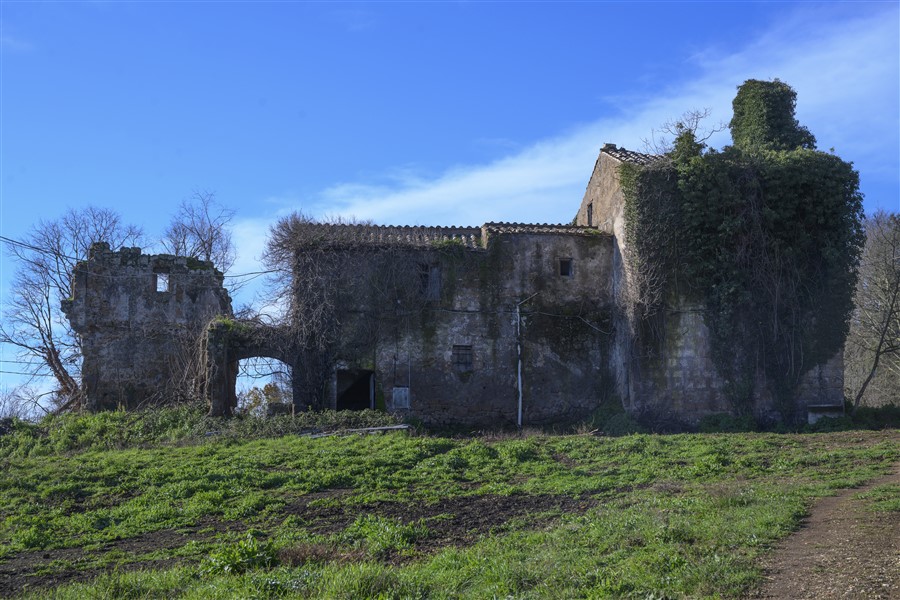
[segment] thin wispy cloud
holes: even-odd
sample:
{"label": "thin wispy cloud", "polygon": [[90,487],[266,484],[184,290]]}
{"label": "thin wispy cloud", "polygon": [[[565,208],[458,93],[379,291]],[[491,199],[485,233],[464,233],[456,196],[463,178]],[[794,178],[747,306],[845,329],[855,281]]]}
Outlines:
{"label": "thin wispy cloud", "polygon": [[28,52],[34,49],[34,45],[28,41],[10,34],[4,31],[5,32],[0,33],[0,50],[15,52]]}
{"label": "thin wispy cloud", "polygon": [[376,23],[375,17],[370,11],[358,9],[333,10],[330,14],[331,19],[342,26],[347,31],[353,33],[368,30],[374,27]]}
{"label": "thin wispy cloud", "polygon": [[[588,123],[487,164],[455,167],[435,177],[424,179],[408,175],[377,182],[344,182],[325,189],[310,207],[314,215],[329,213],[396,224],[478,224],[489,221],[568,222],[575,213],[601,144],[609,142],[638,150],[653,129],[691,109],[711,108],[710,122],[728,122],[736,87],[746,79],[783,79],[798,91],[798,119],[817,135],[820,149],[835,148],[841,155],[874,172],[897,173],[897,135],[886,132],[898,130],[898,46],[896,6],[865,17],[818,23],[811,13],[798,13],[741,50],[715,57],[701,53],[695,57],[697,77],[670,86],[653,97],[623,108],[622,116]],[[711,139],[712,146],[729,143],[727,131]]]}
{"label": "thin wispy cloud", "polygon": [[[607,141],[638,151],[653,129],[691,109],[710,108],[710,125],[731,120],[731,103],[738,85],[748,78],[766,79],[779,78],[791,84],[798,93],[798,119],[815,133],[820,149],[834,148],[842,157],[854,161],[863,178],[877,176],[898,180],[898,117],[900,65],[896,27],[897,9],[865,18],[818,24],[802,13],[743,48],[728,54],[701,53],[693,57],[697,74],[693,79],[674,84],[647,99],[607,97],[607,102],[618,105],[621,116],[583,124],[488,163],[451,167],[436,176],[425,177],[406,167],[399,167],[376,182],[350,181],[335,184],[301,203],[291,195],[271,199],[272,217],[237,221],[234,237],[239,249],[239,261],[232,270],[233,274],[257,270],[269,227],[277,217],[299,208],[312,217],[343,216],[390,224],[479,225],[488,221],[568,222],[576,212],[601,145]],[[870,205],[897,210],[896,199],[868,199]],[[731,142],[726,130],[709,140],[716,148]]]}

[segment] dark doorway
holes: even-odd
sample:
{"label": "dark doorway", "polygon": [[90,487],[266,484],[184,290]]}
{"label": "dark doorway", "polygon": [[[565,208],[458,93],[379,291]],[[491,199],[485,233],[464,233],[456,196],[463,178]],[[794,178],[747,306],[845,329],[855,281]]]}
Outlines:
{"label": "dark doorway", "polygon": [[361,410],[374,408],[374,372],[367,370],[337,370],[337,389],[336,410]]}

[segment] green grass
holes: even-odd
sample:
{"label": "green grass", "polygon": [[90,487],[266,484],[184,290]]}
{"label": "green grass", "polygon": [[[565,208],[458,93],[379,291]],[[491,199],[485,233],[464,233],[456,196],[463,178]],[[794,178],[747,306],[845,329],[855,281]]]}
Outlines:
{"label": "green grass", "polygon": [[868,500],[867,508],[872,511],[877,512],[900,512],[900,485],[896,484],[885,484],[883,485],[875,486],[866,492],[857,494],[856,493],[855,498]]}
{"label": "green grass", "polygon": [[[572,435],[456,439],[400,434],[315,438],[286,435],[269,423],[224,423],[225,433],[209,436],[177,410],[151,418],[168,425],[151,426],[126,413],[110,413],[85,424],[26,426],[0,440],[0,564],[28,552],[46,553],[52,558],[40,567],[44,574],[86,569],[96,575],[91,581],[35,591],[33,597],[72,598],[629,598],[741,597],[759,580],[759,556],[794,529],[815,499],[886,474],[900,455],[897,432],[844,432],[809,434],[737,433],[732,434],[636,435],[614,438]],[[378,514],[379,502],[406,503],[410,509],[485,494],[520,498],[571,497],[583,500],[584,510],[524,514],[473,533],[459,546],[433,544],[437,530],[455,517],[452,513],[414,519]],[[884,486],[866,495],[879,510],[896,510],[897,489]],[[348,511],[344,524],[324,530],[305,515]],[[64,555],[67,549],[86,548],[84,555]]]}

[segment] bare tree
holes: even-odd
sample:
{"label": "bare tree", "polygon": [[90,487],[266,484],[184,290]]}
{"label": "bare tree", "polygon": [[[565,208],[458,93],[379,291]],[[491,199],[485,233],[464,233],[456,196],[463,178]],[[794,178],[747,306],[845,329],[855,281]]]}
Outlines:
{"label": "bare tree", "polygon": [[177,256],[186,256],[212,262],[223,273],[232,267],[235,261],[235,249],[230,231],[228,227],[234,216],[234,211],[226,208],[217,202],[213,192],[195,192],[190,199],[182,202],[178,211],[164,234],[161,244],[166,251]]}
{"label": "bare tree", "polygon": [[[33,387],[25,385],[21,385],[13,388],[5,388],[0,391],[0,420],[14,418],[22,420],[35,420],[45,415],[49,412],[47,408],[41,405],[40,400],[43,395]],[[0,423],[0,434],[2,434],[2,423]]]}
{"label": "bare tree", "polygon": [[[143,240],[141,228],[122,224],[118,214],[108,209],[90,207],[80,210],[70,209],[62,218],[52,221],[40,221],[23,240],[5,240],[7,251],[18,263],[0,325],[0,342],[17,348],[19,371],[29,378],[25,385],[38,389],[51,387],[51,403],[59,408],[81,406],[80,369],[81,347],[80,340],[61,311],[61,301],[72,296],[72,272],[79,261],[86,259],[92,242],[105,241],[113,247],[136,245]],[[45,385],[45,380],[54,381],[50,386]]]}
{"label": "bare tree", "polygon": [[856,293],[856,307],[847,344],[851,346],[851,360],[856,361],[857,371],[863,378],[853,400],[853,411],[858,408],[867,389],[879,371],[900,382],[900,214],[879,211],[865,221],[866,241],[860,266],[860,275]]}
{"label": "bare tree", "polygon": [[701,110],[693,110],[685,112],[679,119],[667,121],[661,125],[659,129],[651,129],[650,137],[641,139],[645,152],[656,155],[667,155],[673,151],[675,140],[687,133],[691,134],[697,144],[702,146],[715,134],[725,130],[726,125],[720,122],[708,128],[701,126],[704,120],[710,116],[711,111],[708,107]]}

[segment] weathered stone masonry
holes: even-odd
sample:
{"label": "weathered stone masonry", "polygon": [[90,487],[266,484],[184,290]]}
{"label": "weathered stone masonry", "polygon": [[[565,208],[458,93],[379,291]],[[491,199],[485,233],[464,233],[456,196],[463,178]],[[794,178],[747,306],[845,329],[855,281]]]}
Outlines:
{"label": "weathered stone masonry", "polygon": [[[369,406],[381,397],[389,410],[406,413],[429,423],[494,425],[519,422],[519,394],[522,390],[522,422],[533,424],[572,419],[588,415],[615,383],[606,370],[612,339],[612,306],[609,284],[613,238],[590,228],[555,225],[490,224],[461,233],[458,228],[376,228],[373,240],[371,226],[320,225],[323,235],[344,239],[355,236],[372,239],[355,252],[364,252],[369,258],[361,263],[348,260],[355,268],[334,269],[339,286],[372,280],[372,271],[386,267],[375,255],[379,247],[392,247],[391,263],[415,270],[417,265],[429,265],[431,281],[439,282],[439,291],[422,285],[423,302],[392,312],[394,289],[375,295],[344,294],[356,302],[340,306],[337,319],[342,323],[340,341],[335,349],[335,369],[326,407]],[[361,397],[348,397],[345,392],[355,384]],[[309,249],[299,246],[297,253],[322,251],[318,246]],[[403,279],[391,278],[399,286],[407,285]]]}
{"label": "weathered stone masonry", "polygon": [[[662,339],[649,343],[636,334],[637,324],[628,322],[625,312],[617,311],[616,328],[615,359],[610,368],[615,371],[618,393],[629,411],[635,413],[649,410],[664,413],[685,421],[694,422],[707,415],[733,412],[735,408],[729,399],[725,381],[713,362],[710,337],[703,307],[688,298],[668,298],[663,311]],[[618,293],[624,291],[630,276],[628,265],[628,241],[625,232],[625,199],[619,180],[618,168],[623,162],[646,165],[657,158],[607,144],[601,151],[576,218],[578,225],[591,225],[614,235],[616,243],[614,285]],[[842,413],[843,400],[843,353],[839,352],[825,364],[817,365],[804,375],[795,393],[798,414],[808,414],[811,421],[821,414]],[[753,392],[753,411],[757,417],[778,419],[773,400],[768,393],[764,375],[761,368],[757,374]]]}
{"label": "weathered stone masonry", "polygon": [[[96,245],[74,274],[74,296],[63,308],[82,339],[84,386],[90,408],[138,407],[171,396],[176,389],[207,396],[212,415],[230,415],[236,405],[235,388],[238,360],[259,356],[279,359],[292,368],[294,409],[320,408],[353,409],[381,406],[431,423],[476,425],[533,424],[576,419],[588,415],[607,399],[619,400],[632,413],[654,412],[692,423],[709,414],[733,412],[723,378],[713,363],[703,307],[680,297],[667,300],[659,340],[648,346],[620,300],[630,281],[625,223],[625,201],[617,175],[622,162],[646,164],[656,158],[607,144],[601,151],[573,226],[489,223],[481,227],[405,227],[309,224],[292,249],[294,310],[290,321],[278,329],[234,320],[222,275],[208,264],[172,256],[145,256],[136,248],[113,252],[104,244]],[[842,354],[808,372],[797,390],[798,409],[818,413],[838,410],[842,404]],[[775,414],[763,380],[756,382],[752,410],[762,418]],[[299,334],[312,313],[325,324],[320,332]]]}
{"label": "weathered stone masonry", "polygon": [[63,310],[81,339],[83,355],[82,376],[88,407],[93,410],[140,407],[174,399],[173,394],[204,384],[198,372],[197,340],[204,335],[207,324],[215,315],[231,315],[231,300],[223,285],[223,275],[209,263],[170,255],[144,255],[138,247],[111,251],[107,243],[97,243],[91,247],[88,259],[78,264],[73,275],[73,297],[63,304]]}

